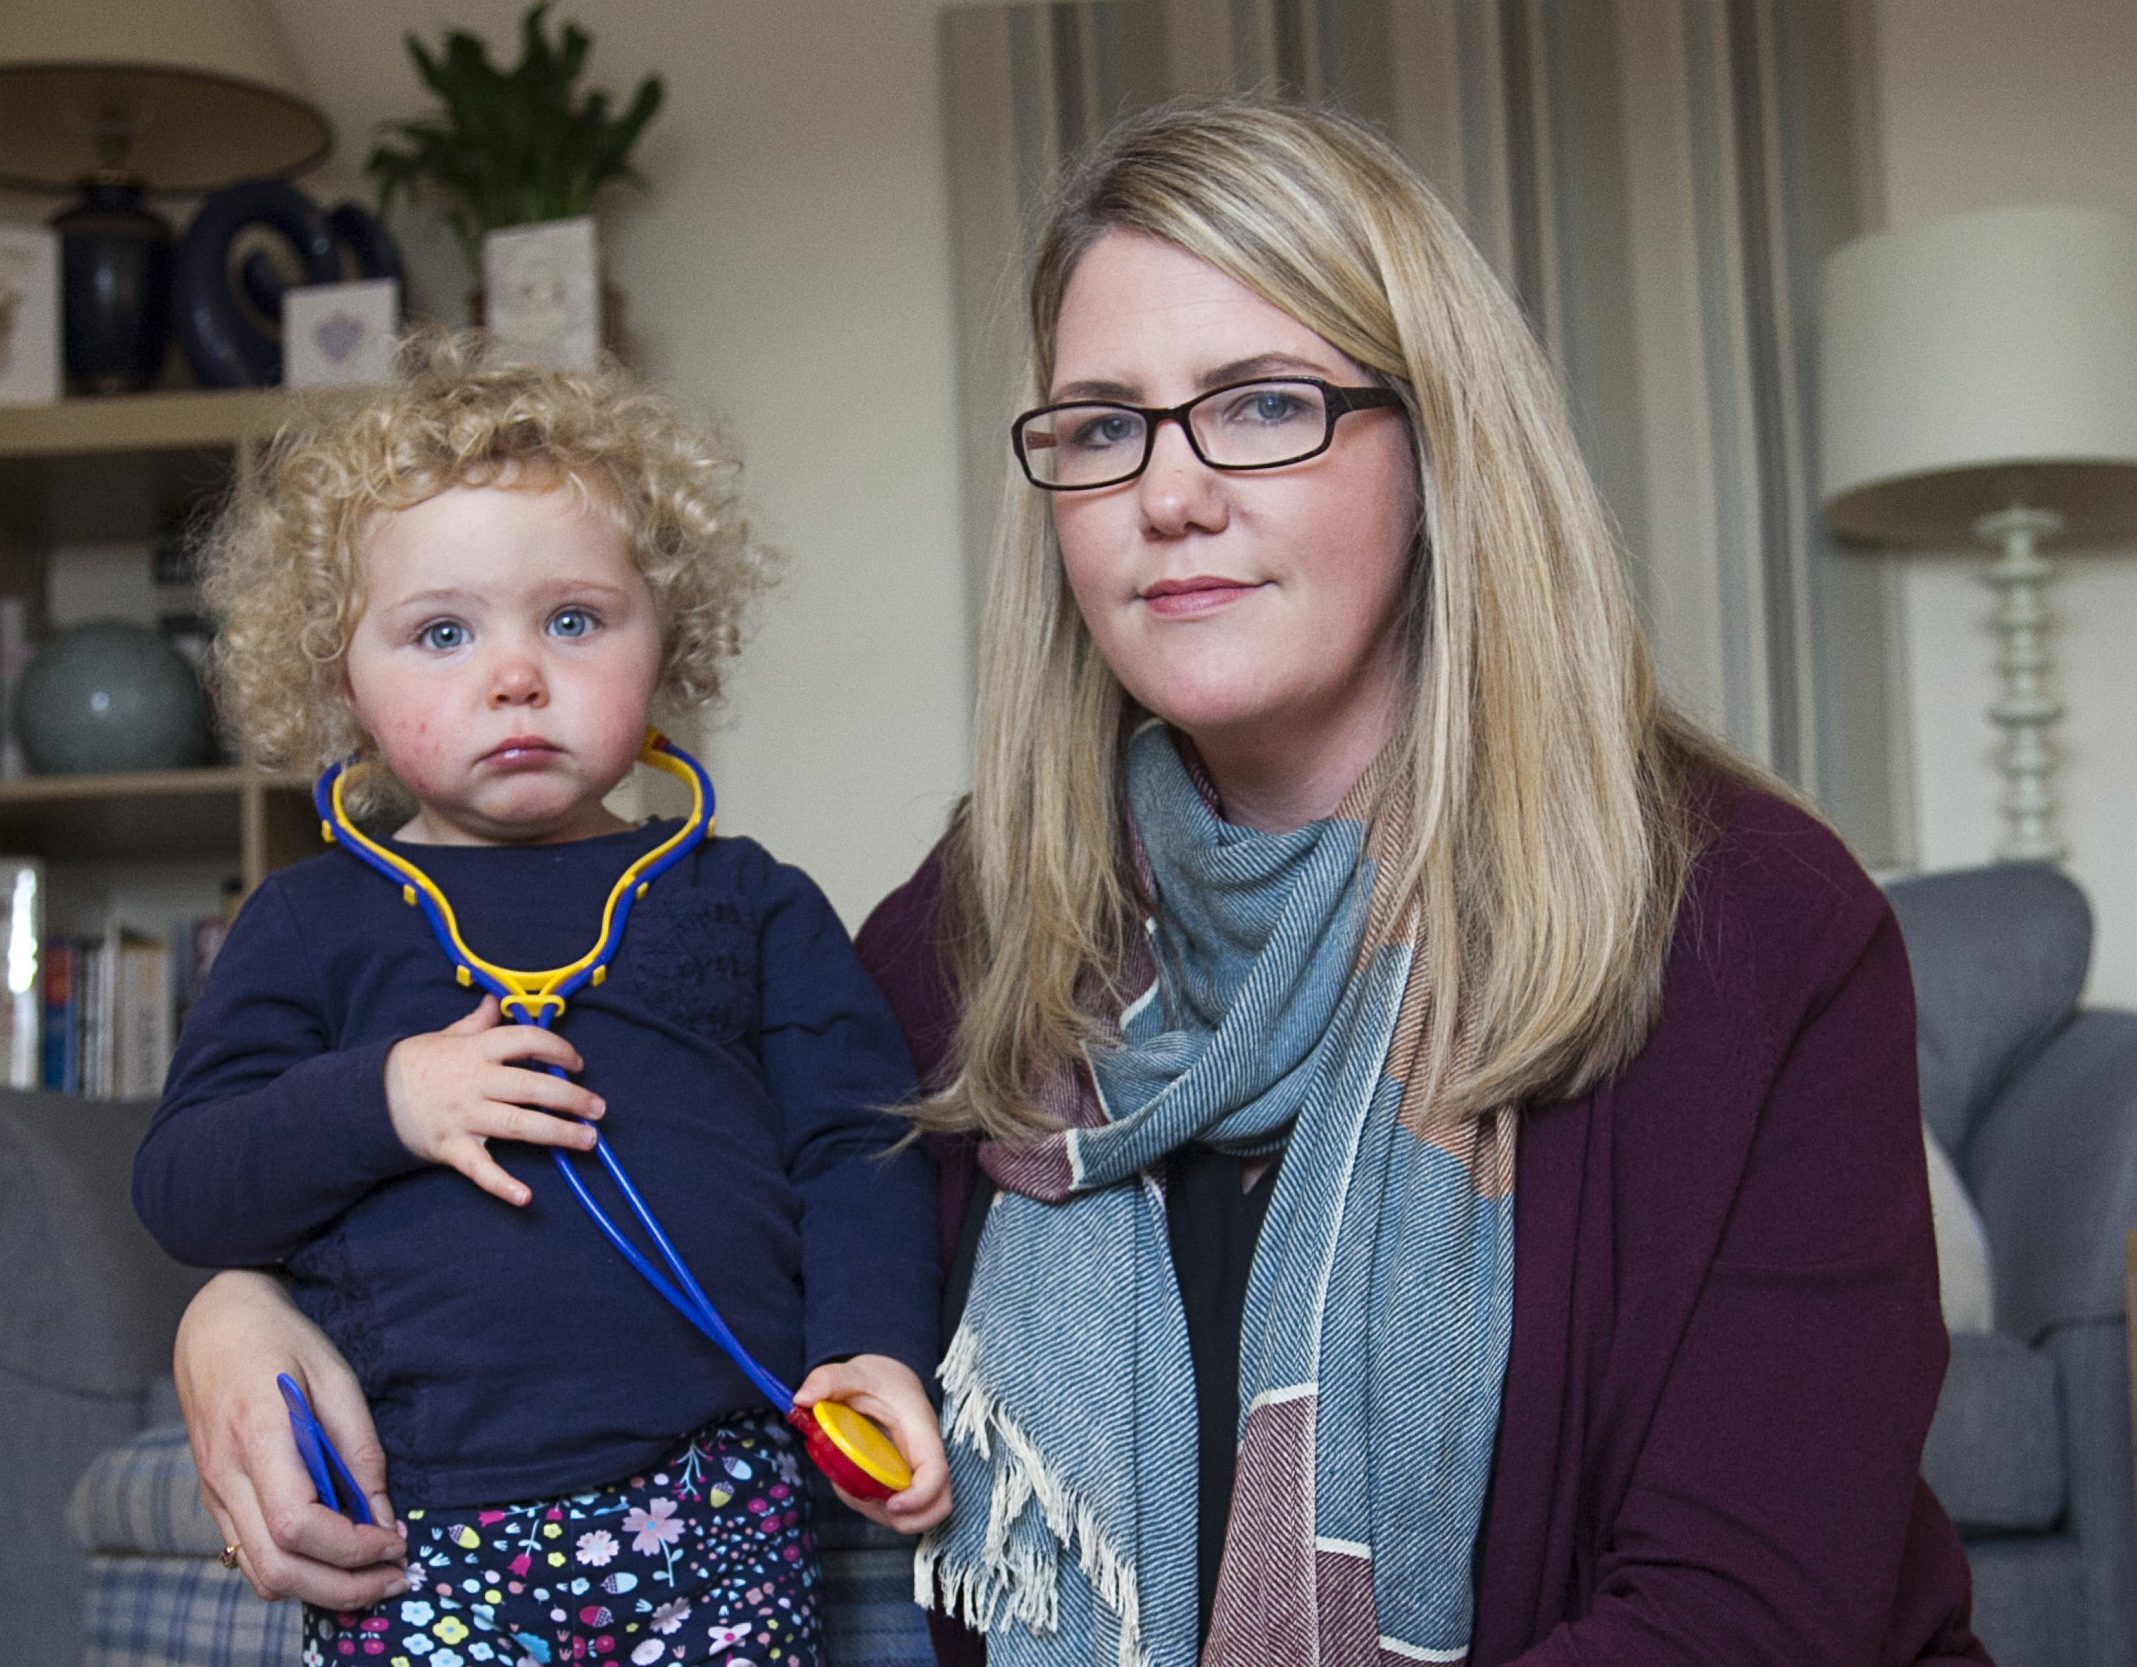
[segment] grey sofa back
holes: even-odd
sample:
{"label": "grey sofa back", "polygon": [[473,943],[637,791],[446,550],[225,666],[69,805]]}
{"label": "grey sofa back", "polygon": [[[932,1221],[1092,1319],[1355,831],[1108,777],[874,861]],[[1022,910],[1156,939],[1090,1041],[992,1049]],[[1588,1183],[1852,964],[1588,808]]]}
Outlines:
{"label": "grey sofa back", "polygon": [[1925,875],[1894,881],[1887,889],[1909,951],[1917,1000],[1921,1087],[1925,1118],[1946,1150],[1960,1158],[1999,1087],[2071,1017],[2084,984],[2092,946],[2092,917],[2082,890],[2060,869],[2036,864],[2005,864],[1991,868]]}
{"label": "grey sofa back", "polygon": [[157,1248],[133,1215],[130,1193],[131,1159],[151,1109],[145,1104],[94,1102],[73,1096],[0,1090],[0,1422],[0,1545],[0,1636],[36,1643],[35,1660],[69,1665],[78,1658],[84,1564],[64,1528],[69,1491],[97,1454],[134,1434],[146,1417],[151,1388],[169,1374],[171,1345],[180,1311],[204,1276],[178,1267]]}
{"label": "grey sofa back", "polygon": [[2137,1515],[2133,1515],[2125,1237],[2137,1222],[2137,1012],[2077,1007],[2092,943],[2085,898],[2066,874],[2041,867],[2007,865],[1900,881],[1888,888],[1909,946],[1920,1016],[1920,1059],[1925,1116],[1953,1156],[1986,1230],[1995,1296],[1996,1332],[1956,1338],[1942,1403],[1924,1455],[1925,1471],[1968,1535],[1978,1633],[2000,1662],[2068,1667],[2126,1667],[2137,1660]]}

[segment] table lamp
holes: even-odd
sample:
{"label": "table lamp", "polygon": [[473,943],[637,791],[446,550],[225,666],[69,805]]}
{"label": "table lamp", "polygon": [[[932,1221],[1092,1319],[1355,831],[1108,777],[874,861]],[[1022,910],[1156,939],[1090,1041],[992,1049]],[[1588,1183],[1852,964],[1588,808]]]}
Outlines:
{"label": "table lamp", "polygon": [[63,332],[68,373],[81,390],[100,393],[146,388],[160,369],[170,325],[171,228],[140,201],[145,190],[193,195],[255,176],[290,176],[320,161],[332,144],[328,123],[308,98],[270,8],[256,0],[7,0],[6,26],[0,29],[0,183],[33,190],[83,193],[50,222],[62,237]]}
{"label": "table lamp", "polygon": [[2137,224],[2107,209],[2038,205],[1933,220],[1855,240],[1828,256],[1822,273],[1820,356],[1822,497],[1834,533],[1874,543],[1949,546],[1971,538],[1997,551],[1983,576],[1999,599],[1992,616],[2001,686],[1988,715],[2003,730],[2000,858],[2057,861],[2066,854],[2056,823],[2054,728],[2065,710],[2053,690],[2046,584],[2054,572],[2039,545],[2058,534],[2096,542],[2137,528]]}

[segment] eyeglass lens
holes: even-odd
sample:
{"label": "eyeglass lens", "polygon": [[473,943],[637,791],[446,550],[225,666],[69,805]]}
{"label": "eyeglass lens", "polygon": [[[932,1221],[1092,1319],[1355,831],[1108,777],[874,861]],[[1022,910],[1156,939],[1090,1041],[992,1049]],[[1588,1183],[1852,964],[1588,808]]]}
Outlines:
{"label": "eyeglass lens", "polygon": [[[1320,387],[1308,382],[1266,381],[1219,390],[1192,403],[1185,414],[1197,452],[1210,466],[1237,468],[1271,467],[1308,457],[1327,444],[1330,426],[1326,400]],[[1051,407],[1034,415],[1022,428],[1021,441],[1027,466],[1043,483],[1074,487],[1102,484],[1131,477],[1143,467],[1150,444],[1145,416],[1131,408],[1095,402]]]}

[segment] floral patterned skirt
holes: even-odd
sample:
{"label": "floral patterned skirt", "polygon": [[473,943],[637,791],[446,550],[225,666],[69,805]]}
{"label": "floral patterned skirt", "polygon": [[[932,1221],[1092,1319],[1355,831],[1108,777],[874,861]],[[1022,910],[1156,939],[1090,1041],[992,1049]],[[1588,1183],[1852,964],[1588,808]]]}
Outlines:
{"label": "floral patterned skirt", "polygon": [[409,1591],[365,1612],[338,1612],[305,1607],[303,1661],[309,1667],[638,1667],[715,1662],[724,1667],[821,1667],[824,1658],[819,1603],[820,1577],[796,1439],[782,1421],[766,1414],[741,1417],[703,1430],[669,1462],[612,1488],[500,1508],[409,1511]]}

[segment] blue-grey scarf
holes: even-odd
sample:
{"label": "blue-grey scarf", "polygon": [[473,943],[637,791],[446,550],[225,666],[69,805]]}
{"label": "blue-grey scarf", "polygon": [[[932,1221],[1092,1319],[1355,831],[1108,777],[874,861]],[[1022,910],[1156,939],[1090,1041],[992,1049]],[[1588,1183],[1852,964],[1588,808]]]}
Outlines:
{"label": "blue-grey scarf", "polygon": [[1471,1619],[1472,1553],[1491,1457],[1512,1316],[1514,1117],[1436,1121],[1405,1085],[1421,1075],[1430,996],[1413,927],[1376,888],[1384,854],[1403,848],[1406,793],[1381,794],[1383,762],[1329,819],[1277,836],[1221,822],[1160,725],[1130,742],[1127,797],[1158,908],[1115,1048],[1097,1054],[1069,1093],[1063,1133],[982,1156],[1001,1186],[984,1226],[965,1314],[941,1370],[955,1511],[919,1552],[919,1594],[988,1634],[992,1667],[1187,1667],[1196,1660],[1197,1467],[1194,1375],[1159,1181],[1167,1153],[1193,1140],[1238,1153],[1285,1151],[1251,1270],[1241,1337],[1239,1470],[1204,1663],[1466,1661]]}

